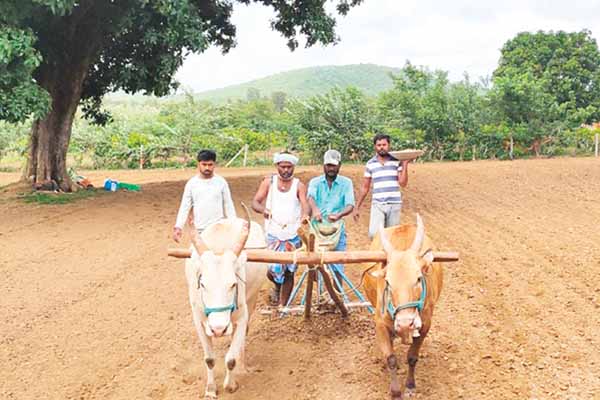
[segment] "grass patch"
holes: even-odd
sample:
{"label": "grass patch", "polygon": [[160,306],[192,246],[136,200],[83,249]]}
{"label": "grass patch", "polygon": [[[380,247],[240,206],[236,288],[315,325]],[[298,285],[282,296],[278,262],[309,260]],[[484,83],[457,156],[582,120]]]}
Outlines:
{"label": "grass patch", "polygon": [[87,198],[94,197],[103,193],[103,190],[93,189],[89,190],[81,190],[71,193],[61,193],[39,192],[28,193],[21,196],[25,203],[31,203],[47,205],[60,204],[65,204]]}

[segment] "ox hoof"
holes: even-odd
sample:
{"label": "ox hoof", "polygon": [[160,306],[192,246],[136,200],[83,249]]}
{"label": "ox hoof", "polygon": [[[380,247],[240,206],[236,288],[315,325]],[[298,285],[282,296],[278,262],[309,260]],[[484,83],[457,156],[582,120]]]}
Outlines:
{"label": "ox hoof", "polygon": [[209,385],[206,390],[205,393],[204,398],[205,396],[205,400],[213,400],[217,399],[217,389],[216,385],[212,384],[214,385]]}
{"label": "ox hoof", "polygon": [[225,385],[225,389],[228,393],[232,393],[238,390],[239,386],[239,384],[235,381],[231,381],[233,382],[227,382]]}
{"label": "ox hoof", "polygon": [[401,400],[403,399],[402,392],[399,390],[391,390],[390,392],[392,400]]}
{"label": "ox hoof", "polygon": [[406,398],[415,398],[416,396],[416,388],[406,388],[405,393],[404,393]]}

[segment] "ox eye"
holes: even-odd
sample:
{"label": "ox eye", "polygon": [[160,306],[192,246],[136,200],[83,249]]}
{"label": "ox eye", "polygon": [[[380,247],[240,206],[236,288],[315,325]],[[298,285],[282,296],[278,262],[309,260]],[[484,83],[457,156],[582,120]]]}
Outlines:
{"label": "ox eye", "polygon": [[237,286],[237,283],[233,283],[230,288],[233,289]]}
{"label": "ox eye", "polygon": [[416,285],[420,285],[422,281],[422,277],[418,277],[417,280]]}

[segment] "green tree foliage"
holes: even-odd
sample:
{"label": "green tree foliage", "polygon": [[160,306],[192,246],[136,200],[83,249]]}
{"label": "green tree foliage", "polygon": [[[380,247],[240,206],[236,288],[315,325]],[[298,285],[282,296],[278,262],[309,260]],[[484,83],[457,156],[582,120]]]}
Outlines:
{"label": "green tree foliage", "polygon": [[521,33],[504,44],[498,68],[493,73],[493,100],[506,121],[515,131],[520,130],[524,132],[520,137],[534,144],[543,138],[556,137],[565,129],[573,129],[581,124],[596,121],[600,118],[600,53],[596,42],[588,31],[568,33],[563,31],[553,32]]}
{"label": "green tree foliage", "polygon": [[35,40],[35,35],[29,30],[24,30],[0,25],[0,120],[5,120],[11,122],[17,122],[22,121],[24,116],[34,115],[39,118],[46,113],[49,107],[49,96],[32,78],[33,71],[41,64],[41,54],[33,47]]}
{"label": "green tree foliage", "polygon": [[[202,52],[213,44],[226,52],[235,44],[235,28],[230,19],[234,1],[156,0],[139,1],[129,0],[114,1],[94,0],[0,0],[0,118],[12,121],[22,121],[33,115],[38,118],[45,109],[48,114],[34,122],[28,173],[37,181],[55,179],[64,190],[71,190],[71,183],[66,171],[66,156],[76,109],[81,105],[85,116],[99,123],[106,123],[110,118],[101,108],[103,94],[121,89],[128,93],[142,91],[160,96],[169,93],[176,85],[172,78],[188,52]],[[335,33],[335,18],[325,11],[325,1],[285,0],[236,0],[242,4],[258,3],[271,7],[276,13],[270,26],[285,37],[291,50],[299,45],[298,34],[305,38],[307,46],[335,43],[338,39]],[[337,12],[343,15],[363,0],[337,0]]]}
{"label": "green tree foliage", "polygon": [[394,88],[380,96],[380,107],[383,117],[387,122],[388,127],[403,128],[416,133],[423,132],[422,140],[432,146],[432,150],[440,158],[444,157],[443,145],[453,132],[449,111],[448,81],[446,72],[439,71],[431,72],[423,68],[419,68],[407,63],[400,74],[394,76]]}
{"label": "green tree foliage", "polygon": [[374,121],[375,111],[373,106],[361,91],[355,88],[349,87],[345,89],[334,89],[322,96],[316,96],[306,101],[297,101],[290,109],[294,116],[296,122],[304,131],[302,140],[312,155],[316,158],[320,157],[329,147],[334,148],[341,152],[344,158],[364,159],[371,150],[371,137],[375,126]]}

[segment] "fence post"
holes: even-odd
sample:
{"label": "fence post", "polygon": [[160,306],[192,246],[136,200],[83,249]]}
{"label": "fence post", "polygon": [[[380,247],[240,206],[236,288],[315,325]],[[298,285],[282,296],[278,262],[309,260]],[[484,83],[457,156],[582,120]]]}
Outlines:
{"label": "fence post", "polygon": [[139,158],[139,168],[140,170],[143,169],[143,162],[144,164],[143,155],[143,145],[140,145]]}
{"label": "fence post", "polygon": [[245,143],[244,150],[243,167],[246,167],[247,164],[248,148],[249,147],[247,143],[246,145]]}
{"label": "fence post", "polygon": [[243,146],[229,161],[225,166],[226,167],[227,167],[243,152],[245,148],[245,146]]}
{"label": "fence post", "polygon": [[599,136],[600,136],[597,132],[595,135],[595,157],[598,157],[599,155]]}
{"label": "fence post", "polygon": [[510,151],[509,156],[512,161],[514,158],[514,142],[512,134],[510,136]]}

